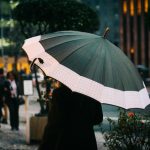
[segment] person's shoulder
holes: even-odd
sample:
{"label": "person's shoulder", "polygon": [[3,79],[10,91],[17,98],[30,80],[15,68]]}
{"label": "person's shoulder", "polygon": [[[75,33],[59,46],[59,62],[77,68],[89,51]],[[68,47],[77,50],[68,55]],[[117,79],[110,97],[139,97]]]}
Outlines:
{"label": "person's shoulder", "polygon": [[1,77],[0,80],[0,84],[1,86],[6,84],[7,83],[7,79],[5,77]]}
{"label": "person's shoulder", "polygon": [[83,100],[85,100],[86,98],[86,100],[90,98],[85,95],[80,93],[74,92],[73,91],[73,96],[78,99]]}
{"label": "person's shoulder", "polygon": [[60,87],[55,89],[54,90],[53,92],[57,93],[58,92],[62,92],[63,89]]}
{"label": "person's shoulder", "polygon": [[62,93],[60,92],[65,93],[70,92],[72,91],[68,88],[63,86],[61,87],[60,87],[54,90],[55,92],[59,92]]}
{"label": "person's shoulder", "polygon": [[53,90],[53,96],[56,95],[61,95],[59,94],[63,93],[61,88],[57,88]]}
{"label": "person's shoulder", "polygon": [[6,79],[4,82],[5,87],[6,86],[10,86],[10,81]]}
{"label": "person's shoulder", "polygon": [[59,88],[54,90],[53,92],[53,96],[57,96],[56,95],[60,97],[63,97],[67,98],[72,96],[72,91],[69,89],[67,88],[61,87]]}
{"label": "person's shoulder", "polygon": [[5,77],[0,77],[0,82],[4,82],[5,81]]}
{"label": "person's shoulder", "polygon": [[6,79],[5,78],[4,82],[10,84],[10,81]]}

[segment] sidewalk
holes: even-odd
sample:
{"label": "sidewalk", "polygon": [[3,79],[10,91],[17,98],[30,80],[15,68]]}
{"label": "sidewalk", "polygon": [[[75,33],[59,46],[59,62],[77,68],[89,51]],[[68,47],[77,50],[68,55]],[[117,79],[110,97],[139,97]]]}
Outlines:
{"label": "sidewalk", "polygon": [[[25,125],[23,124],[21,124],[20,129],[19,131],[12,131],[10,130],[10,126],[8,125],[2,125],[0,129],[0,150],[37,150],[38,146],[38,144],[33,144],[27,145],[25,141]],[[106,150],[106,148],[104,148],[103,144],[104,140],[101,133],[99,132],[95,132],[98,148],[98,150]]]}
{"label": "sidewalk", "polygon": [[5,125],[1,124],[0,133],[0,150],[37,150],[38,145],[27,145],[25,141],[25,124],[22,124],[21,122],[20,126],[20,130],[18,131],[11,131],[10,129],[10,125]]}

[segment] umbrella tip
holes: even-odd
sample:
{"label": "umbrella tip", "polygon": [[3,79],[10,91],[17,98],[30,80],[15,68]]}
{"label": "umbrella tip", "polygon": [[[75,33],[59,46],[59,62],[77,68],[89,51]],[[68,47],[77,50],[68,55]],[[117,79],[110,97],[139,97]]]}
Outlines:
{"label": "umbrella tip", "polygon": [[105,39],[107,35],[110,30],[110,28],[108,26],[105,30],[104,34],[103,35],[103,36]]}

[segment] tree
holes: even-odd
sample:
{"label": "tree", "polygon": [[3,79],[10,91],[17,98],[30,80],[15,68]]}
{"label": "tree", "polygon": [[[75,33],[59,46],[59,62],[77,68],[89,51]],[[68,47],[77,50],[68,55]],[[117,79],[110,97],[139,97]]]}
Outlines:
{"label": "tree", "polygon": [[89,32],[95,32],[99,27],[99,20],[97,14],[90,8],[86,5],[82,3],[78,2],[74,0],[26,0],[22,0],[19,4],[14,10],[13,13],[16,20],[20,23],[22,32],[26,38],[29,37],[40,34],[43,34],[60,30],[75,30]]}
{"label": "tree", "polygon": [[[3,40],[2,47],[4,50],[4,55],[14,56],[18,57],[16,56],[21,53],[20,48],[22,44],[22,42],[24,38],[20,30],[18,22],[14,21],[12,18],[12,13],[11,13],[13,8],[17,5],[17,0],[2,0],[0,1],[1,13],[0,12],[1,21],[0,25],[1,31],[1,37]],[[4,43],[6,44],[3,44]]]}

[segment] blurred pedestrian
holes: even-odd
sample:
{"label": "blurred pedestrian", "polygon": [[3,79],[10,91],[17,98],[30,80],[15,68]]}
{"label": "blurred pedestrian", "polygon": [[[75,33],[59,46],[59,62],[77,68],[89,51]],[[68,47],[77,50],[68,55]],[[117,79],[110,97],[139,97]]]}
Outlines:
{"label": "blurred pedestrian", "polygon": [[103,119],[101,104],[95,100],[83,95],[75,93],[73,93],[70,89],[63,85],[61,85],[61,86],[53,91],[51,105],[48,117],[48,123],[45,129],[44,135],[41,144],[39,148],[39,150],[76,150],[80,149],[85,150],[97,150],[96,140],[95,137],[94,133],[93,126],[94,125],[101,123]]}
{"label": "blurred pedestrian", "polygon": [[3,94],[4,86],[3,85],[4,81],[3,76],[4,78],[3,74],[3,70],[4,69],[0,68],[0,123],[2,119],[2,114],[3,100]]}
{"label": "blurred pedestrian", "polygon": [[15,74],[12,72],[8,72],[7,75],[7,83],[6,81],[5,86],[6,100],[5,100],[7,105],[8,105],[9,110],[10,114],[10,120],[11,130],[19,130],[19,107],[18,94],[17,87],[18,89],[17,84],[15,78]]}
{"label": "blurred pedestrian", "polygon": [[[6,79],[4,75],[4,71],[3,68],[0,68],[0,121],[1,123],[5,123],[6,125],[7,121],[7,116],[8,118],[7,113],[7,107],[5,103],[5,97],[4,90]],[[2,108],[4,111],[4,113],[2,113]]]}

